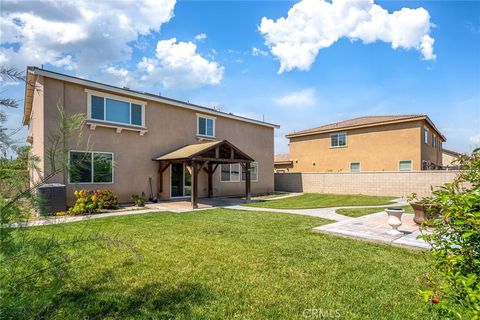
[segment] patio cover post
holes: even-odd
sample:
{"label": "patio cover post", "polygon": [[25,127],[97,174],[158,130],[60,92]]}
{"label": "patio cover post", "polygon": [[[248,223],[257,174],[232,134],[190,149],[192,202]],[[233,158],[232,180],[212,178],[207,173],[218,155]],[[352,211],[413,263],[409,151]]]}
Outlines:
{"label": "patio cover post", "polygon": [[246,162],[245,165],[246,177],[245,181],[245,185],[246,199],[248,203],[251,199],[251,179],[250,166],[250,162]]}
{"label": "patio cover post", "polygon": [[191,193],[191,201],[192,209],[194,209],[198,208],[198,171],[197,164],[193,159],[191,162],[192,171],[191,182],[192,186]]}
{"label": "patio cover post", "polygon": [[212,198],[213,196],[213,168],[212,163],[208,163],[207,171],[208,173],[208,198]]}

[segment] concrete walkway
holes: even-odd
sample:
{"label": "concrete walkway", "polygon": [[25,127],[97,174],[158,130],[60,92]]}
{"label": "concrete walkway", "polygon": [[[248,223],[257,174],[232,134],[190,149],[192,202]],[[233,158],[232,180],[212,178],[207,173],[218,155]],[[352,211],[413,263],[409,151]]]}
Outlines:
{"label": "concrete walkway", "polygon": [[304,215],[317,217],[337,221],[349,221],[357,218],[350,217],[336,213],[336,210],[341,209],[347,209],[352,208],[356,209],[361,208],[381,208],[382,210],[386,207],[391,206],[401,206],[409,204],[402,199],[394,199],[390,205],[368,206],[352,206],[330,207],[326,208],[304,209],[278,209],[255,207],[237,205],[231,206],[227,206],[226,208],[238,210],[255,211],[274,212],[294,214]]}

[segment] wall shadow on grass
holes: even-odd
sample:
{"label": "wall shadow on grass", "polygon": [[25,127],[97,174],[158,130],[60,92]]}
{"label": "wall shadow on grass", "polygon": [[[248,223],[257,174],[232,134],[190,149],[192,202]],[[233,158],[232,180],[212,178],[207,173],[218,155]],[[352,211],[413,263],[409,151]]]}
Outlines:
{"label": "wall shadow on grass", "polygon": [[110,284],[114,277],[113,272],[108,272],[91,283],[86,283],[79,286],[59,293],[49,307],[36,317],[44,319],[62,317],[67,314],[66,318],[99,319],[110,318],[114,319],[131,318],[168,319],[175,318],[180,315],[184,318],[194,317],[191,310],[196,306],[206,303],[212,296],[210,290],[201,284],[193,282],[184,282],[174,285],[156,282],[139,287],[131,288],[127,285],[121,286],[126,289],[122,292]]}

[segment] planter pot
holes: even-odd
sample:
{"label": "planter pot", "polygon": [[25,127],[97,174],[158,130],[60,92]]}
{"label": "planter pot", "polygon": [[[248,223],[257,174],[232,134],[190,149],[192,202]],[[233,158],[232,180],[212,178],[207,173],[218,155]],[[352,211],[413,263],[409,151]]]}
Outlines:
{"label": "planter pot", "polygon": [[391,226],[392,230],[388,231],[387,234],[396,236],[397,235],[402,235],[403,233],[397,230],[402,224],[401,219],[403,212],[404,214],[404,209],[400,208],[388,208],[384,210],[388,215],[388,224]]}
{"label": "planter pot", "polygon": [[440,212],[439,208],[434,206],[418,204],[419,203],[410,203],[410,204],[414,211],[414,222],[419,225],[420,225],[425,221],[427,221],[432,218],[436,218],[439,216]]}

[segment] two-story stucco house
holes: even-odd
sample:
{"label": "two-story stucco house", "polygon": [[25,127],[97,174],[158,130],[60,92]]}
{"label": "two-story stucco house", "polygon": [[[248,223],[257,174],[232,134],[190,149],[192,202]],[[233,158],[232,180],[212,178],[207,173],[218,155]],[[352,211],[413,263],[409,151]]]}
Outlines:
{"label": "two-story stucco house", "polygon": [[274,153],[274,130],[277,125],[251,119],[164,97],[113,86],[29,66],[27,73],[25,103],[23,123],[28,126],[29,132],[27,140],[32,145],[32,153],[39,158],[38,171],[31,172],[32,183],[49,172],[46,154],[51,147],[49,138],[58,125],[59,117],[56,103],[61,103],[67,113],[74,114],[82,113],[86,115],[80,146],[68,151],[71,172],[61,172],[53,177],[48,182],[65,184],[67,188],[67,202],[71,204],[74,200],[73,191],[79,189],[89,189],[110,188],[118,197],[120,202],[129,202],[133,194],[153,195],[159,199],[169,199],[190,196],[195,207],[197,197],[224,196],[272,192],[274,187],[273,161]]}
{"label": "two-story stucco house", "polygon": [[356,172],[379,171],[410,171],[436,169],[442,166],[442,144],[446,140],[427,115],[390,115],[388,116],[367,116],[324,125],[319,127],[292,133],[285,136],[289,139],[289,158],[290,172]]}

